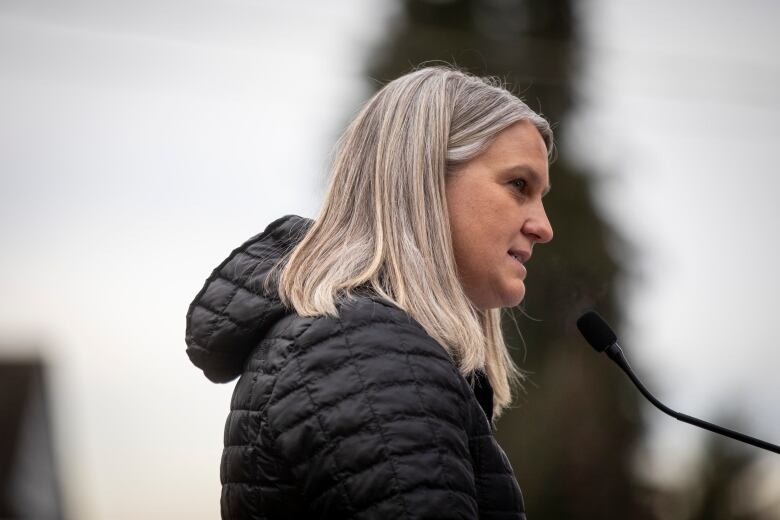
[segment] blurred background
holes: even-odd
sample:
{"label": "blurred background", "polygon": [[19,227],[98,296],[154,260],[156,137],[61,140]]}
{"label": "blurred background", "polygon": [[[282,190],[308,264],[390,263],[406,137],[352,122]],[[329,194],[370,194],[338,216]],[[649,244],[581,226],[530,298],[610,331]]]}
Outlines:
{"label": "blurred background", "polygon": [[172,1],[3,0],[0,14],[0,518],[73,519],[210,519],[219,517],[219,459],[232,384],[211,385],[184,354],[184,314],[203,281],[230,250],[283,214],[315,215],[324,190],[330,149],[350,117],[378,87],[423,62],[442,59],[481,75],[498,75],[555,124],[560,156],[551,169],[552,192],[546,200],[557,238],[534,254],[523,312],[515,312],[524,341],[508,326],[517,361],[529,375],[516,406],[498,422],[498,435],[512,461],[532,519],[717,519],[764,520],[780,518],[780,458],[677,422],[647,405],[617,368],[582,342],[573,324],[581,311],[593,306],[612,322],[637,373],[662,401],[678,410],[779,444],[780,440],[780,332],[773,316],[780,285],[777,267],[780,178],[774,172],[780,110],[780,4],[769,1],[489,0]]}

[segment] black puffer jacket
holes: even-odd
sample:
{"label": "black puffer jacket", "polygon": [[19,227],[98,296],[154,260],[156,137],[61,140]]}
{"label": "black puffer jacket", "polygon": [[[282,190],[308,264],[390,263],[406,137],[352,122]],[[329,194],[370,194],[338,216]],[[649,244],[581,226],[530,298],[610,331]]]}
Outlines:
{"label": "black puffer jacket", "polygon": [[492,391],[482,373],[475,377],[475,390],[459,373],[449,356],[420,326],[397,307],[370,296],[357,297],[339,305],[339,317],[304,318],[283,308],[276,295],[264,292],[263,282],[274,262],[298,241],[310,222],[299,217],[284,217],[231,253],[210,276],[188,310],[186,339],[189,358],[214,382],[227,382],[239,376],[226,425],[221,469],[222,493],[221,507],[223,519],[349,519],[524,519],[522,497],[506,456],[494,440],[488,418],[492,405]]}

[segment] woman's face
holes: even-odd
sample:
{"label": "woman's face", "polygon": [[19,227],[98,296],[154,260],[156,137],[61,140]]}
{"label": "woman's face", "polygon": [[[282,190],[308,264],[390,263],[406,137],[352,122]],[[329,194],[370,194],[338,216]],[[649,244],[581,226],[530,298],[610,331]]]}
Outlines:
{"label": "woman's face", "polygon": [[482,154],[463,165],[447,178],[446,192],[455,258],[460,279],[467,295],[476,307],[482,310],[519,305],[525,295],[526,262],[530,259],[534,244],[552,240],[553,232],[543,206],[542,198],[550,188],[546,146],[540,133],[529,121],[521,121],[502,131]]}

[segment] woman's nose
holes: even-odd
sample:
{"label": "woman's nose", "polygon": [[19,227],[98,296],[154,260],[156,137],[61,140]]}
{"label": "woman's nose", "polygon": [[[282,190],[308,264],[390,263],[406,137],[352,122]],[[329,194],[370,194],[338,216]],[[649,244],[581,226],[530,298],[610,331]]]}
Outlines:
{"label": "woman's nose", "polygon": [[538,207],[529,217],[526,221],[523,227],[523,231],[528,235],[534,243],[546,243],[552,240],[553,236],[553,229],[542,204],[540,203]]}

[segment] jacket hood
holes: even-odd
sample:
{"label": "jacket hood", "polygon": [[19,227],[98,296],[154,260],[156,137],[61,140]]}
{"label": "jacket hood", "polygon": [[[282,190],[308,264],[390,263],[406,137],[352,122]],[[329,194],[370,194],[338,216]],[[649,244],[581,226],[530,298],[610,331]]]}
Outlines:
{"label": "jacket hood", "polygon": [[265,289],[264,284],[272,267],[301,240],[312,221],[296,216],[285,216],[273,222],[261,233],[253,237],[232,252],[220,265],[216,267],[190,305],[186,318],[186,335],[187,353],[191,361],[213,382],[228,382],[242,373],[247,356],[265,335],[270,327],[289,312],[281,303],[275,288]]}

